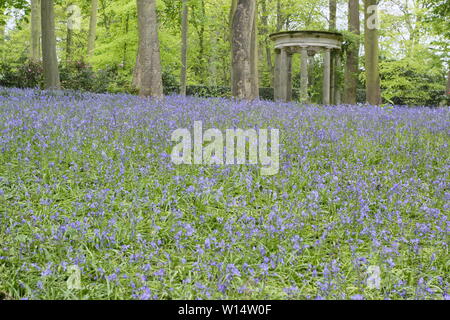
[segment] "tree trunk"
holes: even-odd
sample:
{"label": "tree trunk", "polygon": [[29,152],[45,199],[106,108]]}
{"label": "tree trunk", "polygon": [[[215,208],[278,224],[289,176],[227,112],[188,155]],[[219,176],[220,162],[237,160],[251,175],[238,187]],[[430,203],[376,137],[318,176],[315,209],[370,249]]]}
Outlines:
{"label": "tree trunk", "polygon": [[357,86],[359,75],[359,58],[360,40],[359,41],[360,32],[359,0],[349,0],[348,3],[348,31],[354,35],[354,39],[351,43],[347,50],[346,55],[346,65],[344,79],[345,88],[344,91],[344,103],[349,104],[357,104]]}
{"label": "tree trunk", "polygon": [[217,69],[218,61],[220,58],[218,54],[218,39],[220,39],[221,35],[218,29],[214,28],[210,33],[211,53],[209,57],[208,78],[208,85],[213,86],[217,86],[218,81],[219,79],[219,75]]}
{"label": "tree trunk", "polygon": [[33,62],[38,62],[40,59],[40,47],[41,25],[41,0],[31,0],[31,44],[30,57]]}
{"label": "tree trunk", "polygon": [[450,71],[448,71],[447,82],[447,95],[450,95]]}
{"label": "tree trunk", "polygon": [[[330,68],[330,82],[331,86],[330,91],[330,104],[336,104],[335,98],[337,89],[337,79],[336,74],[337,70],[336,61],[336,55],[337,55],[336,51],[332,50],[330,54],[331,63]],[[335,31],[337,26],[336,19],[337,9],[337,5],[336,0],[329,0],[329,31]]]}
{"label": "tree trunk", "polygon": [[0,59],[4,60],[4,54],[5,32],[5,25],[6,23],[5,18],[3,14],[3,10],[1,8],[0,11]]}
{"label": "tree trunk", "polygon": [[70,62],[71,62],[71,57],[72,49],[71,51],[72,45],[72,32],[73,34],[72,28],[71,28],[68,23],[67,27],[67,31],[66,46],[66,64]]}
{"label": "tree trunk", "polygon": [[258,64],[259,60],[258,41],[257,34],[258,36],[257,25],[257,4],[255,0],[255,12],[253,16],[252,32],[251,37],[251,68],[252,90],[252,95],[255,99],[259,99],[259,83]]}
{"label": "tree trunk", "polygon": [[98,0],[92,0],[91,5],[90,19],[89,26],[88,39],[88,43],[87,52],[89,57],[93,56],[95,46],[96,32],[97,20]]}
{"label": "tree trunk", "polygon": [[252,40],[256,42],[256,37],[252,36],[254,28],[256,11],[256,2],[253,0],[237,0],[235,9],[232,15],[232,70],[232,95],[239,99],[252,100],[257,98],[254,88],[257,79],[254,78],[255,74],[254,57],[255,47],[252,51]]}
{"label": "tree trunk", "polygon": [[276,31],[279,32],[282,30],[283,24],[283,19],[281,9],[281,0],[277,0],[277,7],[276,24]]}
{"label": "tree trunk", "polygon": [[[123,67],[124,69],[127,64],[127,54],[128,44],[127,40],[125,40],[123,48],[122,69]],[[130,14],[128,13],[125,20],[125,35],[128,36],[129,28],[129,24]]]}
{"label": "tree trunk", "polygon": [[261,1],[262,7],[262,16],[261,21],[264,29],[262,31],[263,36],[264,34],[264,39],[266,58],[267,67],[270,75],[270,85],[273,86],[274,82],[274,69],[272,61],[272,57],[270,43],[270,39],[268,38],[269,34],[269,28],[268,17],[269,13],[267,11],[266,0]]}
{"label": "tree trunk", "polygon": [[[198,60],[196,71],[196,73],[202,83],[206,83],[205,74],[205,47],[204,43],[205,35],[205,24],[203,20],[203,18],[200,22],[200,24],[199,28],[197,28],[198,37],[199,41]],[[206,17],[206,10],[204,0],[200,0],[200,8],[202,17]]]}
{"label": "tree trunk", "polygon": [[329,30],[332,31],[336,30],[336,21],[337,5],[336,0],[329,0]]}
{"label": "tree trunk", "polygon": [[1,16],[0,18],[0,45],[4,45],[3,44],[5,40],[5,27],[3,23],[5,23],[1,20]]}
{"label": "tree trunk", "polygon": [[181,30],[182,36],[181,59],[181,63],[180,86],[180,94],[184,96],[186,95],[186,88],[187,66],[187,55],[188,21],[188,3],[187,5],[188,0],[183,0],[182,5],[182,17]]}
{"label": "tree trunk", "polygon": [[41,9],[42,49],[43,62],[44,76],[44,89],[60,89],[60,82],[57,57],[56,52],[56,43],[55,30],[54,15],[53,0],[41,0]]}
{"label": "tree trunk", "polygon": [[136,54],[136,59],[135,66],[133,70],[132,85],[134,88],[139,89],[141,86],[141,74],[140,61],[139,44],[138,46],[138,50]]}
{"label": "tree trunk", "polygon": [[365,0],[365,57],[366,79],[366,102],[372,105],[377,105],[381,104],[381,95],[379,69],[379,47],[378,16],[377,18],[378,11],[376,7],[377,4],[377,0]]}
{"label": "tree trunk", "polygon": [[[233,22],[234,16],[236,9],[238,0],[231,0],[231,7],[229,17],[229,38],[231,49],[232,51],[233,45],[233,29],[234,25]],[[233,92],[234,75],[233,72],[233,66],[232,66],[230,74],[231,84],[231,88]],[[233,52],[231,52],[231,61],[233,61]]]}
{"label": "tree trunk", "polygon": [[139,60],[138,62],[141,75],[139,91],[139,96],[150,96],[159,98],[163,96],[163,92],[160,57],[160,50],[158,34],[158,25],[156,11],[156,0],[137,0],[138,23],[139,35]]}

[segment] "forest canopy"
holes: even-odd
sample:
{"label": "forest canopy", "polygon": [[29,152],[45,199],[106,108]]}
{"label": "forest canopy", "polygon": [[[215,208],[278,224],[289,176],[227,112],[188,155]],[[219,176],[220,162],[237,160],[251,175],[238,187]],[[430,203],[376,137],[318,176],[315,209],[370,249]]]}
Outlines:
{"label": "forest canopy", "polygon": [[[62,88],[102,92],[133,92],[132,77],[136,63],[139,37],[136,0],[55,0],[54,7],[57,56]],[[441,103],[445,96],[448,71],[449,19],[449,5],[447,1],[425,0],[395,0],[391,1],[379,1],[379,69],[383,102],[395,104],[434,105]],[[182,67],[182,27],[183,3],[186,3],[187,20],[186,81],[188,94],[224,96],[230,95],[231,65],[230,16],[232,0],[157,0],[156,5],[163,87],[166,93],[179,91]],[[258,0],[256,4],[257,64],[260,91],[265,99],[265,88],[273,87],[274,58],[273,45],[269,38],[271,33],[287,30],[330,30],[330,4],[329,0]],[[39,0],[2,0],[0,7],[0,53],[1,57],[0,74],[0,85],[30,87],[42,86],[41,53],[32,40],[32,3]],[[357,40],[364,41],[364,6],[360,5],[361,34],[357,36],[348,31],[348,1],[336,1],[336,31],[344,34],[344,49],[342,53],[345,61],[346,49]],[[312,67],[314,71],[309,92],[313,102],[319,102],[320,90],[321,60],[316,58]],[[365,71],[364,58],[364,46],[360,45],[357,84],[358,102],[364,102]],[[293,59],[293,71],[292,80],[295,94],[300,86],[300,59]],[[90,24],[93,15],[92,5],[96,2],[96,29],[93,36]],[[345,70],[343,66],[339,71],[338,80],[343,86]],[[95,44],[89,49],[90,29]]]}

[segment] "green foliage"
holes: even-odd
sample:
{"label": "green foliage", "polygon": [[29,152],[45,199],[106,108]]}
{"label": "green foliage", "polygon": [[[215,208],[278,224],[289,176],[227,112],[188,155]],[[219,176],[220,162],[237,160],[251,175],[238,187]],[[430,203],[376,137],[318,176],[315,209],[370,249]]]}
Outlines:
{"label": "green foliage", "polygon": [[13,66],[7,63],[0,63],[0,86],[9,87],[25,88],[29,88],[42,87],[43,79],[43,72],[41,63],[36,63],[29,61],[23,61],[23,63],[16,66]]}
{"label": "green foliage", "polygon": [[66,65],[60,69],[61,84],[63,88],[82,91],[101,92],[106,92],[108,89],[109,83],[113,81],[116,70],[112,69],[99,71],[97,75],[88,64],[82,61],[78,61]]}
{"label": "green foliage", "polygon": [[431,69],[426,65],[422,64],[416,60],[405,58],[405,59],[394,61],[382,61],[380,65],[381,71],[382,94],[383,99],[393,104],[410,105],[422,105],[429,106],[440,102],[443,97],[442,95],[445,89],[444,82],[444,78],[440,71],[441,70]]}
{"label": "green foliage", "polygon": [[429,66],[436,65],[428,54],[420,55],[419,54],[412,58],[407,57],[399,60],[389,60],[381,61],[380,65],[380,69],[382,88],[382,95],[384,100],[392,104],[411,105],[429,105],[438,104],[443,98],[443,93],[445,89],[445,76],[442,72],[441,68]]}
{"label": "green foliage", "polygon": [[443,36],[448,39],[450,39],[450,2],[443,0],[422,0],[426,8],[428,9],[426,19],[431,24],[435,31]]}
{"label": "green foliage", "polygon": [[[437,104],[441,99],[445,82],[444,76],[449,63],[449,2],[437,0],[420,0],[411,2],[381,3],[380,55],[383,96],[386,102],[417,104]],[[135,66],[138,43],[136,0],[100,0],[97,21],[97,33],[94,56],[86,58],[86,50],[91,0],[57,0],[55,4],[55,21],[57,41],[57,50],[61,68],[63,87],[100,92],[134,92],[131,86],[132,74]],[[187,80],[195,94],[211,96],[216,88],[230,86],[230,60],[229,22],[230,0],[188,0],[189,14]],[[258,0],[258,22],[259,72],[260,87],[268,87],[272,85],[274,62],[273,47],[268,35],[279,30],[328,29],[327,0]],[[0,4],[0,55],[2,63],[3,83],[17,86],[24,74],[12,74],[20,71],[30,52],[29,2],[24,0],[2,0]],[[175,88],[179,85],[181,41],[181,0],[158,0],[157,5],[164,88]],[[313,102],[321,102],[322,61],[319,55],[315,61],[310,92]],[[71,45],[68,49],[67,8],[71,3],[81,8],[81,29],[71,31]],[[345,30],[337,30],[344,34],[343,53],[358,38]],[[293,74],[294,94],[299,85],[299,59],[293,59]],[[79,70],[72,65],[77,61],[84,61],[87,67]],[[20,81],[21,85],[39,85],[35,78],[28,81]],[[358,84],[359,89],[364,89],[364,69],[361,69],[361,80]],[[338,14],[346,6],[346,2],[339,2]],[[337,77],[342,85],[342,72],[341,68]],[[224,95],[221,89],[216,93],[219,97]],[[423,92],[418,93],[416,88],[422,88]],[[8,26],[3,36],[4,25]],[[346,25],[340,24],[341,28],[346,29]],[[362,68],[364,56],[361,56]]]}

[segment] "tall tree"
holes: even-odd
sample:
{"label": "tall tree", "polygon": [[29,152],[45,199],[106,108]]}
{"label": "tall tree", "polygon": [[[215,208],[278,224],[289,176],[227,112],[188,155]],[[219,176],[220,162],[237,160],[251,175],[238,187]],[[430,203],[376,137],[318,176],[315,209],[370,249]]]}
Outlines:
{"label": "tall tree", "polygon": [[72,59],[72,45],[73,31],[70,25],[68,24],[67,23],[66,40],[66,63],[69,63]]}
{"label": "tall tree", "polygon": [[207,31],[205,27],[207,20],[206,5],[205,0],[199,0],[197,1],[192,1],[192,18],[191,23],[195,29],[198,37],[197,62],[193,64],[192,68],[195,74],[201,83],[206,83],[206,63],[205,54],[208,44],[205,40],[206,32]]}
{"label": "tall tree", "polygon": [[381,104],[381,91],[380,86],[379,63],[379,53],[378,8],[378,0],[364,0],[365,16],[365,58],[366,80],[366,102],[373,105],[377,105]]}
{"label": "tall tree", "polygon": [[180,95],[186,95],[186,88],[187,66],[187,55],[188,21],[188,0],[183,0],[182,5],[182,15],[181,32],[182,36],[181,59],[181,63],[180,86]]}
{"label": "tall tree", "polygon": [[137,0],[139,40],[138,66],[140,74],[139,94],[142,96],[150,96],[159,98],[163,96],[162,76],[161,72],[160,53],[160,49],[158,33],[158,24],[156,10],[156,0]]}
{"label": "tall tree", "polygon": [[[337,83],[336,71],[337,67],[337,55],[336,51],[332,50],[330,56],[331,61],[330,70],[330,86],[331,84],[330,93],[330,102],[336,104]],[[329,31],[335,31],[337,26],[336,16],[337,14],[337,5],[336,0],[329,0]]]}
{"label": "tall tree", "polygon": [[348,0],[348,29],[352,36],[350,42],[350,44],[346,52],[346,65],[344,77],[344,103],[349,104],[356,104],[357,100],[357,89],[359,65],[360,34],[359,0]]}
{"label": "tall tree", "polygon": [[231,11],[231,36],[232,58],[232,95],[239,99],[253,100],[259,98],[255,89],[258,80],[255,76],[255,56],[256,48],[251,46],[257,46],[251,43],[257,40],[253,33],[256,32],[255,28],[256,4],[256,0],[234,0]]}
{"label": "tall tree", "polygon": [[31,0],[31,44],[30,57],[32,61],[36,62],[40,60],[40,48],[41,26],[41,0]]}
{"label": "tall tree", "polygon": [[259,60],[258,49],[258,43],[257,20],[257,4],[255,0],[255,12],[253,15],[253,19],[251,35],[251,52],[250,50],[251,58],[251,68],[252,90],[252,97],[259,98],[259,83],[258,64]]}
{"label": "tall tree", "polygon": [[273,80],[274,66],[273,68],[271,49],[269,35],[269,13],[267,9],[267,7],[266,0],[262,0],[261,3],[261,9],[262,13],[261,18],[262,26],[261,34],[263,35],[264,39],[265,50],[267,67],[270,75],[270,85],[273,86]]}
{"label": "tall tree", "polygon": [[277,0],[276,6],[277,4],[276,19],[276,31],[279,32],[282,30],[283,26],[283,16],[281,8],[281,0]]}
{"label": "tall tree", "polygon": [[94,51],[95,45],[96,31],[97,21],[98,1],[99,0],[92,0],[91,3],[90,22],[89,22],[88,43],[87,50],[88,56],[92,56]]}
{"label": "tall tree", "polygon": [[[127,54],[128,44],[127,40],[125,40],[123,46],[123,53],[122,64],[124,69],[127,63]],[[128,13],[126,14],[125,23],[125,35],[128,40],[129,26],[130,14]]]}
{"label": "tall tree", "polygon": [[44,81],[44,89],[60,89],[60,82],[56,49],[55,25],[54,18],[54,13],[53,0],[41,0],[41,19],[42,41],[42,55],[43,59]]}
{"label": "tall tree", "polygon": [[447,83],[446,94],[449,95],[450,95],[450,71],[449,69],[447,76]]}
{"label": "tall tree", "polygon": [[4,60],[4,54],[5,32],[5,25],[6,23],[5,18],[3,12],[4,9],[0,7],[0,59]]}
{"label": "tall tree", "polygon": [[75,26],[76,22],[72,17],[73,14],[75,14],[76,6],[75,6],[71,4],[67,7],[66,11],[67,15],[67,20],[66,41],[66,64],[68,64],[72,59],[72,45],[73,33],[73,29]]}
{"label": "tall tree", "polygon": [[337,4],[336,0],[329,0],[329,30],[332,31],[336,30],[337,23],[336,22],[337,8]]}

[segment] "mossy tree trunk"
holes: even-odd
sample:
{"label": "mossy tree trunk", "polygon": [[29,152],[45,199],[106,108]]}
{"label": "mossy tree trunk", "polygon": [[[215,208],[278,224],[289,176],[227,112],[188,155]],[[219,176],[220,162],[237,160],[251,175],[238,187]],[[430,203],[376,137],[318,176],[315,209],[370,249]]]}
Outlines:
{"label": "mossy tree trunk", "polygon": [[344,77],[344,103],[349,104],[357,104],[357,86],[359,74],[359,67],[360,31],[359,0],[348,0],[348,30],[353,35],[351,43],[346,52],[346,65]]}
{"label": "mossy tree trunk", "polygon": [[186,89],[187,67],[187,50],[188,42],[187,44],[188,38],[188,0],[183,0],[182,5],[182,15],[181,32],[182,36],[181,57],[181,62],[180,85],[180,94],[186,96]]}
{"label": "mossy tree trunk", "polygon": [[378,13],[377,6],[379,1],[375,0],[365,0],[365,58],[366,80],[366,102],[372,105],[377,105],[381,104],[381,91],[380,86],[379,63],[379,46]]}
{"label": "mossy tree trunk", "polygon": [[40,54],[41,20],[41,0],[31,0],[31,20],[30,24],[31,30],[31,40],[30,53],[30,57],[32,61],[37,62],[40,60]]}
{"label": "mossy tree trunk", "polygon": [[56,49],[55,25],[54,18],[54,13],[53,0],[41,0],[41,18],[42,40],[42,55],[43,59],[44,81],[44,89],[60,89],[60,82]]}
{"label": "mossy tree trunk", "polygon": [[256,33],[256,1],[252,0],[233,0],[231,15],[231,35],[232,57],[232,95],[239,99],[252,100],[258,98],[258,94],[256,89],[258,85],[257,68],[255,58],[257,56]]}
{"label": "mossy tree trunk", "polygon": [[89,22],[88,43],[87,51],[89,57],[93,55],[95,46],[96,32],[97,20],[98,0],[92,0],[91,3],[90,22]]}
{"label": "mossy tree trunk", "polygon": [[139,41],[138,66],[140,75],[139,94],[141,96],[150,96],[158,98],[163,96],[162,76],[160,58],[160,49],[158,33],[158,26],[156,10],[156,0],[137,0],[138,23],[139,35]]}

